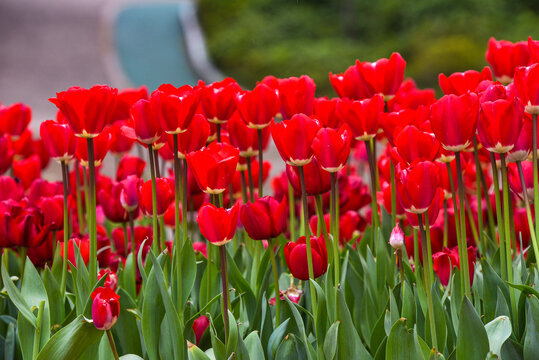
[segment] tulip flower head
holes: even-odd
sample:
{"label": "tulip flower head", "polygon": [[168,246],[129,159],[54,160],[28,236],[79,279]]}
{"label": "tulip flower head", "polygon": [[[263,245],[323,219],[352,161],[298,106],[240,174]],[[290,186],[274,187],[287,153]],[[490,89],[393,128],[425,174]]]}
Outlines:
{"label": "tulip flower head", "polygon": [[398,223],[392,231],[390,236],[389,243],[393,248],[397,250],[402,249],[404,242],[404,233],[400,227]]}
{"label": "tulip flower head", "polygon": [[[296,242],[289,242],[286,244],[284,249],[285,259],[290,271],[295,278],[302,280],[308,280],[309,276],[307,258],[307,249],[305,236],[301,236]],[[311,236],[310,238],[314,277],[317,278],[327,272],[328,261],[326,245],[324,237]]]}
{"label": "tulip flower head", "polygon": [[98,330],[109,330],[116,322],[119,316],[120,310],[120,305],[119,301],[120,297],[115,291],[107,287],[99,287],[90,295],[93,301],[92,308],[92,317],[94,325]]}
{"label": "tulip flower head", "polygon": [[274,198],[269,196],[265,196],[256,200],[254,203],[247,203],[242,206],[240,216],[241,221],[246,231],[251,238],[257,240],[265,240],[279,236],[285,229],[287,223],[288,211],[288,205],[285,197],[280,203]]}
{"label": "tulip flower head", "polygon": [[201,207],[198,213],[197,221],[199,225],[202,234],[211,244],[218,246],[224,245],[233,239],[238,221],[240,207],[238,202],[232,208],[228,209],[218,208],[211,204],[207,204]]}
{"label": "tulip flower head", "polygon": [[311,161],[314,154],[312,147],[313,141],[320,127],[319,121],[303,114],[296,114],[289,120],[285,120],[279,123],[273,122],[271,127],[271,131],[274,142],[281,156],[286,163],[293,166],[303,166],[307,164]]}

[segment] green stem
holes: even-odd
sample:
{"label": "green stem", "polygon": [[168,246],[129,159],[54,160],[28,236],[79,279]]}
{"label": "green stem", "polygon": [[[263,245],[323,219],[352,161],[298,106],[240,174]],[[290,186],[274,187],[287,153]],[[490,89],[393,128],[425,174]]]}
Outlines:
{"label": "green stem", "polygon": [[225,246],[227,245],[223,245],[219,247],[221,267],[221,274],[223,293],[222,300],[223,298],[223,315],[225,331],[225,344],[228,344],[229,332],[229,328],[228,305],[228,287],[227,272],[226,255],[226,251]]}
{"label": "green stem", "polygon": [[506,261],[505,252],[505,232],[501,228],[503,222],[502,215],[502,208],[499,190],[500,189],[499,184],[498,172],[494,153],[490,153],[491,160],[491,164],[493,176],[495,197],[496,211],[499,237],[500,255],[500,267],[501,279],[505,281],[507,280],[506,273],[506,269],[507,269],[505,261]]}
{"label": "green stem", "polygon": [[[174,173],[175,195],[175,235],[174,242],[176,261],[176,274],[175,272],[177,288],[177,308],[181,309],[182,293],[181,258],[180,217],[180,198],[182,194],[181,181],[181,171],[180,160],[178,156],[178,135],[173,133],[173,149],[174,155],[173,159],[174,163]],[[182,208],[183,213],[182,221],[185,216],[185,208]]]}
{"label": "green stem", "polygon": [[[425,292],[426,290],[429,321],[432,341],[432,345],[437,351],[437,337],[436,330],[432,297],[431,290],[432,281],[431,278],[431,273],[430,269],[424,269],[423,274]],[[421,214],[418,214],[419,225],[421,234],[422,244],[423,257],[424,263],[429,264],[428,258],[430,255],[428,252],[428,239],[427,239],[423,222],[423,218]]]}
{"label": "green stem", "polygon": [[65,161],[62,161],[61,164],[62,169],[63,191],[64,195],[63,204],[63,219],[64,223],[63,230],[64,253],[62,267],[61,290],[61,294],[64,295],[65,294],[67,274],[68,250],[69,237],[69,233],[68,198],[69,193],[67,181],[68,171],[67,166]]}
{"label": "green stem", "polygon": [[246,159],[248,171],[249,186],[249,190],[250,202],[254,202],[255,197],[254,196],[254,186],[252,170],[252,159],[251,157],[247,157]]}
{"label": "green stem", "polygon": [[153,233],[153,237],[152,250],[156,253],[160,253],[159,244],[160,243],[158,227],[157,206],[156,183],[156,179],[154,163],[152,143],[148,145],[150,165],[150,169],[152,185],[152,217]]}
{"label": "green stem", "polygon": [[[457,242],[459,257],[460,259],[462,246],[461,239],[460,224],[458,212],[458,206],[456,192],[450,162],[447,162],[446,165],[451,192],[452,196],[454,216],[455,226],[455,233],[457,238]],[[460,282],[461,288],[461,293],[464,294],[465,292],[465,285],[463,281]],[[462,276],[461,279],[462,281]]]}
{"label": "green stem", "polygon": [[182,243],[185,244],[188,238],[188,228],[187,224],[188,204],[188,164],[186,159],[183,160],[182,172],[181,193],[182,215]]}
{"label": "green stem", "polygon": [[[308,210],[307,195],[306,191],[304,171],[303,166],[298,166],[302,195],[303,216],[304,226],[304,233],[306,245],[307,253],[307,258],[309,279],[314,280],[314,275],[312,257],[312,253],[310,239],[310,232],[308,218]],[[316,318],[317,311],[316,302],[316,295],[314,286],[311,281],[309,281],[310,289],[310,294],[313,314]]]}
{"label": "green stem", "polygon": [[131,238],[131,251],[133,255],[133,279],[137,278],[136,277],[136,271],[138,264],[137,265],[136,246],[135,230],[134,225],[133,213],[134,212],[130,211],[128,212]]}
{"label": "green stem", "polygon": [[295,226],[296,221],[295,216],[295,202],[294,191],[290,181],[288,181],[288,192],[289,214],[289,220],[290,236],[290,240],[295,242],[296,241]]}
{"label": "green stem", "polygon": [[396,210],[396,186],[395,171],[394,167],[393,162],[390,157],[390,169],[391,191],[391,215],[392,227],[393,229],[396,225],[396,215],[397,217]]}
{"label": "green stem", "polygon": [[240,171],[241,187],[241,191],[242,199],[244,204],[248,202],[247,189],[247,184],[245,172],[244,170]]}
{"label": "green stem", "polygon": [[[374,158],[372,146],[374,145],[372,139],[365,141],[365,145],[367,153],[369,164],[370,175],[371,187],[371,194],[372,200],[371,205],[372,209],[373,231],[373,241],[376,241],[376,238],[379,221],[378,214],[378,209],[376,193],[377,186],[376,185],[376,161]],[[372,243],[375,244],[375,242]]]}
{"label": "green stem", "polygon": [[36,327],[34,331],[33,347],[32,358],[36,360],[40,350],[41,330],[45,302],[44,300],[40,302],[40,304],[38,310],[37,318]]}
{"label": "green stem", "polygon": [[412,227],[414,246],[414,259],[415,269],[417,270],[419,267],[421,263],[419,255],[418,233],[417,229],[413,228]]}
{"label": "green stem", "polygon": [[395,253],[397,257],[398,264],[400,277],[401,283],[401,292],[402,302],[404,299],[405,277],[404,276],[403,253],[402,248],[400,249],[396,249]]}
{"label": "green stem", "polygon": [[528,223],[534,251],[536,262],[539,258],[539,248],[536,237],[534,229],[534,225],[530,207],[524,175],[520,160],[516,162],[519,174],[521,180],[521,184],[523,191],[523,197],[526,209]]}
{"label": "green stem", "polygon": [[[514,282],[513,278],[512,257],[512,240],[510,226],[509,197],[509,188],[507,174],[506,157],[505,153],[501,153],[500,156],[501,161],[502,179],[503,185],[502,189],[503,195],[504,222],[505,238],[505,249],[507,272],[507,278],[509,282]],[[514,290],[511,286],[510,288],[510,299],[512,304],[513,312],[513,317],[516,324],[518,318]]]}
{"label": "green stem", "polygon": [[221,123],[217,122],[216,125],[217,141],[219,143],[221,143]]}
{"label": "green stem", "polygon": [[447,199],[444,198],[443,202],[444,210],[444,218],[443,237],[443,247],[447,247],[448,245],[448,212]]}
{"label": "green stem", "polygon": [[[532,151],[533,173],[534,197],[534,201],[535,221],[539,221],[539,193],[538,170],[537,147],[537,121],[538,115],[533,113],[532,118],[532,132],[533,130],[532,139]],[[539,239],[539,225],[536,224],[535,231],[535,235],[536,239]],[[536,256],[536,262],[539,261]]]}
{"label": "green stem", "polygon": [[483,224],[482,201],[481,175],[482,171],[481,165],[479,159],[478,153],[477,140],[475,136],[473,137],[474,151],[474,156],[476,171],[476,190],[478,214],[478,231],[479,243],[483,244],[485,251],[486,249],[486,237],[483,243]]}
{"label": "green stem", "polygon": [[427,243],[427,256],[428,254],[427,260],[428,270],[430,274],[430,279],[434,279],[433,261],[432,258],[432,247],[430,233],[430,221],[428,216],[428,212],[424,212],[425,224],[425,231]]}
{"label": "green stem", "polygon": [[96,209],[95,171],[94,148],[93,138],[87,138],[89,169],[89,201],[90,199],[89,208],[89,230],[90,248],[89,271],[91,282],[96,281],[98,268],[97,263],[97,232]]}
{"label": "green stem", "polygon": [[115,344],[111,330],[109,329],[110,330],[106,330],[106,332],[113,355],[115,360],[119,360],[119,357]]}
{"label": "green stem", "polygon": [[330,230],[332,234],[333,239],[332,244],[333,242],[334,271],[335,271],[335,285],[339,284],[340,280],[340,264],[339,243],[339,220],[337,212],[337,176],[335,172],[330,173],[331,179],[330,202]]}
{"label": "green stem", "polygon": [[[79,223],[80,233],[84,232],[84,221],[82,205],[81,196],[79,186],[80,186],[79,173],[79,169],[80,165],[78,160],[76,160],[75,169],[74,174],[75,172],[75,193],[76,197],[77,213]],[[66,171],[68,175],[69,171],[69,169],[68,171],[67,166],[66,164]]]}
{"label": "green stem", "polygon": [[459,256],[462,271],[461,272],[461,278],[464,284],[465,295],[469,298],[471,298],[471,292],[468,267],[467,241],[466,232],[465,207],[464,202],[465,198],[463,177],[461,162],[461,156],[460,152],[455,152],[456,158],[459,196],[459,206],[460,238],[461,242],[459,245],[458,249],[460,253]]}
{"label": "green stem", "polygon": [[259,172],[259,183],[258,196],[259,198],[263,197],[263,138],[262,129],[257,129],[258,137],[259,153],[258,151]]}
{"label": "green stem", "polygon": [[278,270],[274,251],[276,243],[274,239],[269,239],[268,243],[270,256],[270,260],[272,265],[272,269],[274,281],[275,293],[275,309],[276,313],[275,328],[277,328],[280,324],[280,307],[281,299],[280,301],[279,279]]}

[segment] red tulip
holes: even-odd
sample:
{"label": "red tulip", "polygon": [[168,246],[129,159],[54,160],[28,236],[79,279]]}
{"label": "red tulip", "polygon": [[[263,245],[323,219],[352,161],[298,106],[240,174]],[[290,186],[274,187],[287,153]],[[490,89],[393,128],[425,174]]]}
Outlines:
{"label": "red tulip", "polygon": [[0,135],[0,154],[3,154],[0,157],[0,175],[6,172],[6,171],[12,167],[14,153],[9,136],[5,135]]}
{"label": "red tulip", "polygon": [[[533,162],[526,161],[521,163],[523,174],[525,186],[525,190],[527,194],[528,201],[531,203],[534,201],[533,174]],[[508,178],[510,187],[513,192],[517,195],[522,198],[524,197],[521,178],[518,170],[516,164],[511,163],[509,166]]]}
{"label": "red tulip", "polygon": [[204,192],[212,194],[219,194],[226,190],[234,175],[239,157],[239,150],[229,144],[213,142],[208,146],[197,151],[189,153],[186,158],[189,167],[192,171],[198,185]]}
{"label": "red tulip", "polygon": [[531,114],[539,114],[539,63],[537,63],[526,67],[521,67],[516,69],[515,74],[514,82],[518,96],[526,106],[525,111]]}
{"label": "red tulip", "polygon": [[508,99],[501,99],[494,101],[489,101],[481,103],[480,108],[480,117],[478,123],[477,130],[479,139],[484,147],[490,152],[505,153],[511,150],[514,146],[518,138],[523,122],[522,123],[523,108],[518,98],[512,100]]}
{"label": "red tulip", "polygon": [[[363,182],[362,178],[356,175],[344,175],[341,170],[337,178],[338,186],[340,213],[343,213],[349,210],[358,210],[371,203],[371,197],[370,192],[366,185]],[[329,194],[326,194],[325,203],[329,205]]]}
{"label": "red tulip", "polygon": [[40,135],[48,152],[53,159],[60,162],[63,161],[68,161],[72,159],[74,155],[76,139],[73,132],[67,124],[62,124],[58,123],[53,120],[48,120],[40,124]]}
{"label": "red tulip", "polygon": [[472,139],[475,134],[479,110],[478,96],[474,93],[467,93],[460,96],[454,95],[446,95],[431,106],[431,123],[432,129],[437,138],[446,150],[456,152],[464,150],[472,144]]}
{"label": "red tulip", "polygon": [[267,127],[271,122],[274,116],[278,113],[280,104],[279,101],[279,91],[264,84],[259,84],[251,91],[244,91],[239,93],[236,97],[236,107],[242,119],[248,127],[255,129],[261,129]]}
{"label": "red tulip", "polygon": [[484,69],[480,72],[473,70],[468,70],[464,72],[457,72],[450,75],[449,77],[443,74],[439,74],[439,85],[445,95],[450,94],[461,95],[470,91],[475,92],[479,84],[484,80],[492,80],[492,74],[489,67],[484,67]]}
{"label": "red tulip", "polygon": [[91,297],[93,301],[92,308],[92,317],[94,325],[98,330],[109,330],[116,322],[120,313],[120,305],[119,301],[120,297],[114,290],[106,287],[99,287],[91,293]]}
{"label": "red tulip", "polygon": [[[391,185],[387,182],[382,185],[382,202],[385,209],[390,215],[392,211],[392,204]],[[398,199],[396,202],[396,215],[397,219],[403,218],[405,214],[402,205]]]}
{"label": "red tulip", "polygon": [[23,194],[23,189],[20,183],[10,176],[5,175],[0,177],[0,201],[8,200],[9,199],[13,200],[18,201],[22,198]]}
{"label": "red tulip", "polygon": [[[364,225],[366,225],[363,219],[361,219],[357,212],[352,210],[344,212],[340,217],[339,220],[339,243],[343,246],[348,242],[352,240],[355,236],[359,235],[359,232],[364,230]],[[318,225],[318,216],[314,215],[309,219],[309,225],[312,233],[316,233]],[[324,219],[328,232],[331,232],[330,219],[330,214],[324,214]]]}
{"label": "red tulip", "polygon": [[348,98],[354,100],[360,100],[371,97],[375,94],[373,89],[365,82],[363,75],[360,71],[359,66],[360,62],[356,59],[356,64],[349,67],[344,73],[335,75],[330,72],[329,77],[330,81],[335,91],[340,98]]}
{"label": "red tulip", "polygon": [[[111,138],[110,151],[114,154],[122,154],[130,152],[134,144],[135,140],[128,137],[123,134],[122,129],[125,126],[129,126],[130,123],[126,120],[121,120],[113,123],[109,128],[111,134]],[[126,119],[130,119],[127,116]]]}
{"label": "red tulip", "polygon": [[[258,139],[258,131],[246,126],[237,113],[234,114],[227,123],[227,128],[229,136],[230,142],[232,145],[239,149],[239,155],[246,158],[249,157],[256,156],[259,150]],[[269,133],[265,127],[263,132],[267,141]]]}
{"label": "red tulip", "polygon": [[97,278],[98,278],[99,281],[103,276],[107,276],[107,277],[104,283],[104,287],[112,290],[116,290],[118,281],[118,278],[115,272],[107,268],[105,269],[101,269],[98,274]]}
{"label": "red tulip", "polygon": [[[172,227],[176,226],[175,225],[175,203],[171,202],[164,214],[164,219],[165,225]],[[179,221],[181,222],[183,214],[182,207],[181,209],[181,204],[179,204]]]}
{"label": "red tulip", "polygon": [[192,328],[195,335],[196,343],[198,345],[208,327],[209,327],[210,323],[209,319],[205,315],[201,315],[196,319],[193,322]]}
{"label": "red tulip", "polygon": [[141,177],[144,171],[145,165],[146,167],[146,162],[142,159],[136,156],[132,156],[127,154],[122,157],[119,163],[116,174],[116,181],[121,181],[125,179],[131,175],[136,175],[137,177]]}
{"label": "red tulip", "polygon": [[288,213],[287,201],[284,199],[279,203],[274,197],[266,196],[256,200],[254,203],[247,203],[242,206],[240,215],[240,219],[248,235],[255,240],[267,240],[279,236],[286,228]]}
{"label": "red tulip", "polygon": [[407,168],[403,169],[398,165],[396,178],[397,190],[402,205],[406,211],[416,214],[420,214],[427,211],[438,190],[439,184],[439,179],[438,168],[434,163],[427,161],[420,161],[414,163]]}
{"label": "red tulip", "polygon": [[449,282],[451,272],[454,267],[458,266],[458,253],[450,250],[446,248],[443,251],[434,253],[432,256],[433,262],[433,268],[439,278],[442,285],[447,286]]}
{"label": "red tulip", "polygon": [[303,114],[296,114],[289,120],[285,120],[280,123],[272,122],[271,131],[274,142],[281,156],[286,163],[295,166],[302,166],[307,164],[311,161],[313,156],[312,143],[320,127],[318,121]]}
{"label": "red tulip", "polygon": [[192,120],[200,101],[200,92],[198,88],[187,85],[177,88],[169,84],[165,84],[160,86],[157,90],[152,93],[150,101],[154,105],[157,112],[157,117],[160,125],[164,132],[170,134],[177,134],[186,131],[189,125]]}
{"label": "red tulip", "polygon": [[529,156],[532,151],[533,133],[533,125],[531,119],[528,118],[529,114],[528,115],[525,113],[523,118],[522,125],[520,132],[516,141],[513,147],[507,154],[507,161],[510,162],[523,161],[527,160]]}
{"label": "red tulip", "polygon": [[[251,163],[252,176],[254,184],[252,184],[254,189],[258,189],[259,185],[258,181],[257,180],[259,176],[259,173],[260,169],[259,164],[257,160],[252,160]],[[266,181],[269,175],[272,166],[271,162],[267,161],[265,161],[264,160],[262,169],[263,173],[263,183]],[[251,185],[250,184],[248,178],[247,180],[247,186]],[[241,157],[240,160],[241,162]]]}
{"label": "red tulip", "polygon": [[0,134],[8,134],[12,136],[19,136],[25,131],[27,127],[30,122],[32,116],[32,112],[30,107],[21,103],[17,103],[9,106],[0,105]]}
{"label": "red tulip", "polygon": [[112,188],[108,191],[103,190],[99,190],[97,196],[99,203],[102,207],[106,217],[110,221],[114,223],[124,223],[128,221],[128,213],[124,207],[122,206],[121,199],[122,184],[118,182],[113,184]]}
{"label": "red tulip", "polygon": [[41,177],[41,164],[40,159],[38,155],[34,155],[26,159],[13,161],[12,167],[13,171],[13,176],[21,180],[24,189],[28,189],[34,180]]}
{"label": "red tulip", "polygon": [[401,85],[394,98],[389,100],[387,104],[389,111],[399,111],[405,109],[416,109],[422,106],[428,107],[436,101],[435,96],[435,91],[432,89],[418,89],[415,83],[412,79],[406,79]]}
{"label": "red tulip", "polygon": [[241,88],[233,78],[225,78],[224,80],[207,85],[201,89],[200,103],[205,114],[209,121],[215,123],[224,123],[228,121],[236,109],[235,100],[236,95],[241,91]]}
{"label": "red tulip", "polygon": [[205,242],[198,241],[193,243],[193,248],[195,252],[195,254],[201,253],[204,257],[207,257],[207,246]]}
{"label": "red tulip", "polygon": [[64,224],[63,217],[64,213],[63,204],[63,195],[56,195],[52,197],[44,197],[39,200],[38,206],[43,214],[43,225],[50,225],[50,231],[58,231],[63,229]]}
{"label": "red tulip", "polygon": [[[307,260],[307,249],[305,236],[301,236],[296,242],[289,242],[285,245],[284,250],[285,259],[291,273],[296,278],[302,280],[309,280],[309,276]],[[310,236],[310,240],[312,259],[313,273],[315,279],[327,272],[328,262],[327,253],[325,240],[323,236],[318,237],[314,236]]]}
{"label": "red tulip", "polygon": [[135,89],[130,88],[124,89],[118,92],[112,113],[109,124],[113,125],[118,122],[123,122],[129,119],[129,111],[131,107],[136,102],[141,99],[148,99],[148,90],[146,86],[142,86]]}
{"label": "red tulip", "polygon": [[[110,132],[106,129],[93,138],[94,146],[94,166],[97,167],[101,165],[108,152],[110,146],[111,138]],[[75,156],[85,168],[89,166],[87,141],[76,141]]]}
{"label": "red tulip", "polygon": [[344,121],[349,125],[356,140],[363,141],[371,139],[375,137],[378,131],[380,115],[384,110],[384,102],[382,96],[376,95],[370,98],[359,101],[355,101],[344,99],[337,102],[337,110]]}
{"label": "red tulip", "polygon": [[315,118],[317,118],[322,126],[330,128],[337,129],[343,122],[339,112],[337,111],[336,106],[339,98],[327,99],[329,98],[315,98],[313,106],[313,114]]}
{"label": "red tulip", "polygon": [[[292,284],[291,284],[289,288],[286,290],[280,290],[279,292],[279,296],[282,301],[285,301],[285,296],[291,301],[297,304],[298,304],[301,298],[303,291],[298,289]],[[269,305],[274,306],[275,304],[275,297],[274,297],[269,300]]]}
{"label": "red tulip", "polygon": [[28,200],[32,203],[37,203],[41,197],[50,197],[63,194],[63,187],[62,182],[50,182],[46,180],[37,178],[33,181],[27,193]]}
{"label": "red tulip", "polygon": [[[399,161],[404,161],[408,164],[412,163],[414,160],[425,161],[434,161],[439,153],[440,144],[434,135],[420,130],[414,126],[405,126],[396,136],[394,140],[395,147],[391,153],[393,157],[397,157]],[[393,163],[397,163],[395,159]]]}
{"label": "red tulip", "polygon": [[57,93],[57,97],[48,100],[55,104],[65,117],[66,120],[72,129],[76,136],[89,138],[95,137],[101,132],[111,116],[116,98],[118,90],[105,85],[96,85],[89,89],[77,87],[72,87],[65,91]]}
{"label": "red tulip", "polygon": [[356,66],[360,67],[360,70],[366,83],[372,88],[375,94],[380,94],[385,97],[391,98],[395,95],[404,79],[404,73],[406,62],[399,53],[393,53],[389,59],[383,58],[371,63],[371,62],[356,63]]}
{"label": "red tulip", "polygon": [[[429,224],[432,229],[438,218],[440,210],[443,206],[444,192],[441,188],[438,188],[434,196],[432,201],[429,205],[427,210],[424,213],[428,214]],[[409,211],[410,210],[406,209],[405,216],[410,226],[414,227],[415,229],[419,229],[419,220],[417,214]],[[400,198],[400,194],[398,194],[399,200],[402,202]],[[423,224],[426,226],[426,223]]]}
{"label": "red tulip", "polygon": [[178,158],[184,159],[188,153],[199,150],[204,146],[205,146],[210,135],[210,125],[206,119],[202,114],[195,114],[186,131],[178,134],[167,135],[167,142],[170,149],[174,149],[173,136],[178,136]]}
{"label": "red tulip", "polygon": [[132,127],[126,126],[122,127],[122,134],[131,139],[135,139],[144,144],[149,145],[154,143],[160,139],[162,132],[160,125],[157,119],[157,110],[155,102],[150,102],[149,100],[141,99],[132,106],[130,110],[130,118],[132,122]]}
{"label": "red tulip", "polygon": [[381,115],[379,124],[388,140],[391,145],[394,146],[394,137],[399,134],[403,128],[409,125],[412,125],[421,130],[426,131],[426,125],[428,122],[428,109],[424,106],[420,106],[416,109],[404,109],[399,111],[387,113],[382,113]]}
{"label": "red tulip", "polygon": [[313,105],[316,86],[313,79],[306,75],[302,75],[300,78],[292,77],[279,80],[279,95],[281,107],[281,113],[284,119],[290,119],[293,115],[301,113],[303,114],[310,115],[313,113]]}
{"label": "red tulip", "polygon": [[[163,215],[174,198],[174,192],[169,180],[165,178],[156,178],[156,186],[157,208],[157,215],[159,216]],[[143,213],[150,217],[153,213],[152,200],[152,181],[149,180],[139,186],[138,191],[138,199],[140,207]]]}
{"label": "red tulip", "polygon": [[5,202],[0,204],[0,246],[5,247],[21,247],[32,248],[40,246],[45,240],[50,230],[50,224],[43,224],[44,217],[42,213],[39,209],[31,207],[24,208],[22,204]]}
{"label": "red tulip", "polygon": [[[150,248],[153,241],[153,236],[151,227],[143,226],[135,226],[135,255],[138,256],[138,252],[142,243],[146,240],[143,250],[143,255],[145,256],[148,249]],[[112,239],[114,243],[115,248],[118,254],[125,254],[125,242],[124,232],[122,227],[116,227],[112,232]],[[128,252],[133,252],[133,249],[131,247],[131,233],[132,232],[128,231]]]}
{"label": "red tulip", "polygon": [[[303,167],[305,181],[306,193],[313,196],[322,194],[328,192],[331,186],[331,177],[329,173],[321,168],[316,158],[315,159]],[[286,166],[286,173],[290,182],[296,193],[301,194],[301,188],[299,174],[299,169],[295,166],[287,165]]]}
{"label": "red tulip", "polygon": [[342,169],[347,162],[350,153],[351,133],[350,128],[345,123],[337,130],[329,128],[321,128],[317,133],[312,143],[312,149],[322,169],[333,173]]}
{"label": "red tulip", "polygon": [[121,181],[122,188],[120,194],[120,202],[125,209],[129,212],[136,211],[138,207],[138,188],[141,181],[136,175],[128,175],[125,179]]}
{"label": "red tulip", "polygon": [[533,40],[531,36],[529,36],[528,39],[528,48],[530,55],[530,61],[529,63],[531,64],[539,62],[539,41],[537,40]]}
{"label": "red tulip", "polygon": [[224,245],[233,239],[238,221],[239,211],[239,203],[236,203],[231,209],[218,208],[211,204],[207,204],[201,207],[198,213],[197,221],[199,225],[202,234],[212,245],[220,246]]}
{"label": "red tulip", "polygon": [[491,37],[488,44],[488,48],[486,52],[486,59],[493,69],[495,75],[501,83],[509,83],[513,78],[515,69],[520,66],[524,66],[528,65],[529,56],[528,45],[525,41],[513,43],[506,40],[496,41],[496,39]]}

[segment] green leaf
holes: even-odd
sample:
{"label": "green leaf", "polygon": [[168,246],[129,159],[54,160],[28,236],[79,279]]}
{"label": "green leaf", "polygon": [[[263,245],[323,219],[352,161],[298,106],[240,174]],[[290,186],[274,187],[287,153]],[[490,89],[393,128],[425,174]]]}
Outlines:
{"label": "green leaf", "polygon": [[59,285],[50,269],[46,267],[43,273],[43,281],[49,300],[51,325],[61,324],[64,319],[65,315],[64,299],[62,296],[61,291]]}
{"label": "green leaf", "polygon": [[[149,276],[145,282],[144,292],[145,294],[142,306],[142,316],[141,320],[143,337],[149,360],[159,359],[159,339],[161,336],[161,323],[165,315],[165,310],[159,287],[156,278],[156,271],[150,272]],[[158,259],[162,259],[164,262],[164,256],[160,255]]]}
{"label": "green leaf", "polygon": [[144,360],[143,358],[135,354],[125,354],[127,355],[120,356],[119,359],[120,360]]}
{"label": "green leaf", "polygon": [[337,321],[331,325],[326,335],[323,347],[323,350],[326,360],[332,360],[336,357],[337,347],[338,333],[340,322]]}
{"label": "green leaf", "polygon": [[210,316],[210,334],[211,342],[213,350],[215,357],[216,360],[225,360],[226,348],[224,343],[218,338],[213,319]]}
{"label": "green leaf", "polygon": [[[286,300],[291,310],[301,337],[301,339],[305,346],[307,350],[307,357],[309,360],[313,359],[313,355],[314,351],[310,342],[307,337],[304,324],[300,314],[297,308],[297,305],[292,302],[286,295],[284,300]],[[276,358],[279,359],[279,357]]]}
{"label": "green leaf", "polygon": [[188,359],[191,360],[211,360],[209,356],[205,354],[202,350],[195,345],[190,345],[188,349]]}
{"label": "green leaf", "polygon": [[8,294],[10,299],[20,312],[30,323],[35,329],[37,321],[35,316],[30,309],[30,307],[22,295],[14,284],[6,269],[5,264],[5,258],[6,254],[4,253],[1,260],[1,270],[3,283],[6,290]]}
{"label": "green leaf", "polygon": [[120,296],[120,314],[116,323],[112,330],[117,340],[116,344],[119,353],[128,353],[141,354],[142,352],[140,336],[135,316],[128,311],[130,309],[136,309],[136,305],[125,289],[119,288],[117,292]]}
{"label": "green leaf", "polygon": [[[159,287],[162,300],[165,308],[166,318],[168,322],[169,331],[171,332],[172,342],[175,358],[178,359],[183,358],[183,349],[185,348],[185,344],[181,325],[178,313],[173,305],[171,297],[168,291],[168,287],[160,264],[152,250],[150,248],[149,254],[152,260],[153,266],[151,272],[156,273],[156,280]],[[168,254],[164,255],[168,257]]]}
{"label": "green leaf", "polygon": [[361,340],[353,324],[350,313],[345,301],[342,289],[338,288],[337,315],[337,319],[341,321],[340,330],[338,336],[338,359],[343,359],[345,360],[353,358],[366,359],[364,360],[372,359],[372,356],[369,354]]}
{"label": "green leaf", "polygon": [[238,342],[238,326],[236,322],[236,320],[233,314],[228,309],[229,323],[229,335],[228,340],[226,346],[226,353],[227,357],[229,356],[236,351],[236,347]]}
{"label": "green leaf", "polygon": [[132,251],[128,256],[125,263],[125,267],[122,272],[122,281],[121,285],[132,298],[136,298],[136,290],[135,267],[135,263],[134,254]]}
{"label": "green leaf", "polygon": [[[435,289],[435,284],[432,287],[432,296],[434,312],[435,326],[437,338],[438,352],[443,353],[445,347],[447,336],[447,330],[445,318],[445,312],[440,301],[438,293]],[[425,339],[427,343],[432,344],[430,329],[430,323],[428,311],[425,317]]]}
{"label": "green leaf", "polygon": [[508,285],[514,288],[519,290],[528,295],[533,295],[539,298],[539,292],[533,288],[529,286],[525,285],[515,284],[508,282],[506,282]]}
{"label": "green leaf", "polygon": [[39,354],[36,360],[66,360],[79,359],[86,350],[99,342],[104,334],[104,332],[96,329],[93,323],[86,321],[81,314],[76,319],[56,333],[45,345]]}
{"label": "green leaf", "polygon": [[267,349],[267,356],[269,360],[274,360],[277,349],[283,338],[287,330],[288,324],[291,318],[288,318],[277,327],[274,331],[269,338]]}
{"label": "green leaf", "polygon": [[15,349],[16,345],[15,328],[13,323],[9,323],[4,343],[4,359],[15,359]]}
{"label": "green leaf", "polygon": [[404,291],[402,303],[402,317],[407,319],[408,324],[412,325],[415,324],[415,301],[413,293],[411,288],[409,284],[405,280],[404,285]]}
{"label": "green leaf", "polygon": [[529,360],[536,359],[539,352],[539,302],[538,298],[533,296],[528,299],[529,300],[527,309],[526,320],[526,334],[524,339],[523,350],[524,359]]}
{"label": "green leaf", "polygon": [[197,269],[196,264],[196,256],[191,241],[188,240],[183,246],[181,254],[182,294],[182,307],[185,305],[193,288],[195,282]]}
{"label": "green leaf", "polygon": [[264,359],[264,351],[257,332],[253,331],[244,339],[244,343],[247,349],[249,355],[251,359]]}
{"label": "green leaf", "polygon": [[304,350],[298,343],[294,334],[288,334],[282,342],[279,347],[276,354],[276,359],[301,359],[305,357],[302,350]]}
{"label": "green leaf", "polygon": [[501,301],[498,297],[498,289],[500,289],[506,301],[509,301],[509,292],[507,286],[493,269],[487,260],[483,258],[481,264],[484,279],[483,286],[484,292],[483,297],[485,320],[490,321],[495,318],[496,314],[497,303]]}
{"label": "green leaf", "polygon": [[413,333],[406,328],[406,319],[401,318],[392,327],[388,337],[386,348],[386,354],[385,359],[390,360],[414,360],[422,358],[423,354],[418,351],[414,338]]}
{"label": "green leaf", "polygon": [[490,352],[496,355],[501,356],[501,350],[502,346],[506,340],[510,337],[512,330],[511,323],[509,317],[505,316],[501,316],[491,321],[485,325],[485,327],[489,341],[490,348]]}
{"label": "green leaf", "polygon": [[456,355],[456,360],[484,360],[489,351],[489,340],[484,326],[470,301],[465,296],[461,305],[457,338]]}

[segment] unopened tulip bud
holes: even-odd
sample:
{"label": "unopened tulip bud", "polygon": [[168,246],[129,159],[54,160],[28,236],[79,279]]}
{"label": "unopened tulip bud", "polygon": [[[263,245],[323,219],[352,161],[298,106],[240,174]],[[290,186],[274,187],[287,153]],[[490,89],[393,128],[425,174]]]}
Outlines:
{"label": "unopened tulip bud", "polygon": [[398,250],[402,249],[404,242],[404,233],[403,231],[398,224],[397,224],[392,231],[391,235],[390,236],[389,243],[394,249]]}

